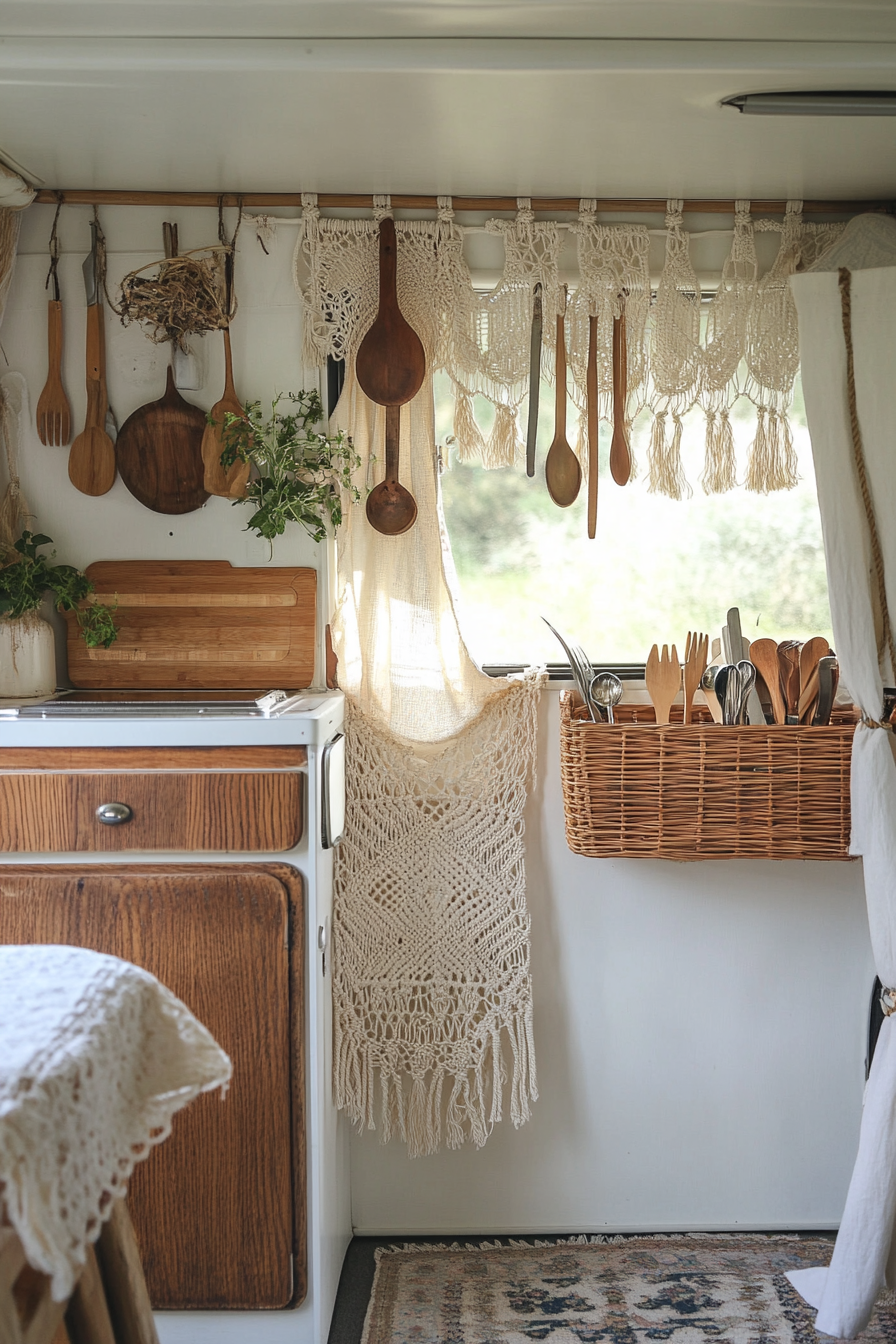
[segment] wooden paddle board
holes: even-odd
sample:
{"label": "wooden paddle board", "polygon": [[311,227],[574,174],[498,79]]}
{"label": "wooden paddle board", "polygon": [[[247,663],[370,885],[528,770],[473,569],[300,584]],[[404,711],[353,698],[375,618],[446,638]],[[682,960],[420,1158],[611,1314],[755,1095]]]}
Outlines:
{"label": "wooden paddle board", "polygon": [[86,689],[303,689],[311,684],[314,674],[316,631],[316,571],[311,568],[242,568],[225,561],[167,562],[137,561],[108,561],[91,564],[85,572],[95,585],[98,599],[117,605],[118,640],[108,649],[87,649],[74,616],[68,614],[68,674],[74,686]]}

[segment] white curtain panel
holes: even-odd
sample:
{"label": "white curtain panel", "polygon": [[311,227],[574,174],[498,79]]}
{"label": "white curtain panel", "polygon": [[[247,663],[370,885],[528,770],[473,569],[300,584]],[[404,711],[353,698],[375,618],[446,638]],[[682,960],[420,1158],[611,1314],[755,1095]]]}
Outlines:
{"label": "white curtain panel", "polygon": [[[803,386],[817,479],[835,643],[844,681],[866,721],[881,719],[883,685],[894,685],[894,671],[883,634],[879,579],[872,558],[871,534],[854,454],[847,386],[847,356],[838,272],[797,275],[790,280],[798,311]],[[856,1162],[830,1267],[795,1271],[788,1276],[805,1299],[818,1310],[816,1329],[834,1337],[853,1338],[864,1329],[881,1288],[896,1286],[896,1016],[884,1019],[867,1088]],[[870,498],[880,540],[885,596],[892,619],[896,613],[896,266],[851,271],[851,326],[857,409]],[[871,938],[877,971],[884,987],[896,987],[896,760],[893,732],[863,723],[857,727],[852,754],[852,854],[862,855]]]}

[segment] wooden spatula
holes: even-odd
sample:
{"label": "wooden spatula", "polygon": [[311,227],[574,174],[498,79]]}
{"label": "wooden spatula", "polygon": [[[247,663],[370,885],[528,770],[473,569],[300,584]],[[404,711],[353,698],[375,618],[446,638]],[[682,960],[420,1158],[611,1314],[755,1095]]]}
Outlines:
{"label": "wooden spatula", "polygon": [[610,469],[613,480],[619,486],[627,485],[631,475],[631,458],[625,417],[628,388],[626,334],[626,322],[624,308],[621,317],[614,319],[613,334],[613,430],[610,452]]}
{"label": "wooden spatula", "polygon": [[786,711],[781,686],[781,672],[777,645],[772,639],[762,638],[751,642],[749,657],[766,686],[770,697],[775,724],[785,724]]}
{"label": "wooden spatula", "polygon": [[671,706],[681,687],[681,668],[675,644],[671,649],[671,656],[667,645],[663,646],[662,655],[659,654],[658,645],[654,645],[651,650],[645,668],[645,680],[647,689],[655,708],[656,723],[660,725],[669,724]]}
{"label": "wooden spatula", "polygon": [[223,437],[228,413],[244,418],[243,408],[236,393],[233,376],[231,342],[229,328],[225,327],[223,331],[225,363],[225,385],[222,397],[211,409],[209,414],[213,423],[207,424],[202,438],[201,449],[204,466],[204,488],[211,494],[232,498],[243,498],[246,493],[246,484],[250,471],[250,464],[239,459],[225,469],[220,460],[224,447]]}
{"label": "wooden spatula", "polygon": [[819,691],[818,664],[821,658],[829,656],[831,651],[827,640],[823,637],[813,637],[804,643],[800,652],[800,691],[798,705],[799,721],[811,723]]}
{"label": "wooden spatula", "polygon": [[94,496],[101,496],[110,490],[116,478],[116,460],[115,445],[104,427],[108,405],[105,389],[105,378],[103,354],[104,345],[101,324],[103,320],[102,306],[98,303],[87,307],[86,363],[87,411],[84,430],[75,439],[69,452],[68,473],[73,485],[83,493]]}

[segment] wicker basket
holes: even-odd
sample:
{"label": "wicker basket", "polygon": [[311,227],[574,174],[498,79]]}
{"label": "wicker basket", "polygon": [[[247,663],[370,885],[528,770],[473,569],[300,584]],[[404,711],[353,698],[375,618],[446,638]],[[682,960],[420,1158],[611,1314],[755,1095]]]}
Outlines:
{"label": "wicker basket", "polygon": [[578,695],[565,691],[561,697],[561,771],[569,849],[589,857],[663,858],[681,861],[742,858],[846,860],[850,829],[849,782],[855,713],[839,710],[830,727],[774,726],[721,727],[702,711],[696,724],[656,726],[651,706],[618,706],[615,725],[591,722]]}

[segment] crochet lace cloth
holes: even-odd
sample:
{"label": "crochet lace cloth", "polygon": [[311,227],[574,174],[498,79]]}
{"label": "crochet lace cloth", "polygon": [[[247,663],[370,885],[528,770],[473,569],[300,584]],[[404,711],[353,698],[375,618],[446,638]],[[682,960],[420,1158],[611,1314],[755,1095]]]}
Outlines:
{"label": "crochet lace cloth", "polygon": [[525,895],[523,811],[534,770],[539,676],[531,673],[494,694],[479,716],[438,754],[416,752],[347,702],[347,837],[337,851],[334,926],[334,1080],[336,1101],[362,1129],[379,1127],[382,1143],[399,1134],[413,1157],[460,1146],[468,1139],[480,1148],[501,1116],[508,1082],[510,1119],[517,1127],[530,1117],[529,1102],[537,1097],[529,958],[529,919]]}
{"label": "crochet lace cloth", "polygon": [[[596,316],[599,418],[612,420],[612,320],[625,312],[628,374],[627,420],[644,411],[653,421],[647,463],[650,489],[678,499],[691,491],[681,466],[682,417],[695,406],[706,416],[706,459],[700,483],[707,492],[725,491],[736,484],[730,410],[741,397],[753,403],[757,428],[748,457],[745,485],[760,493],[794,486],[796,469],[788,416],[799,359],[797,320],[788,282],[791,273],[810,267],[841,235],[844,225],[804,223],[801,200],[788,202],[785,219],[753,219],[749,200],[737,201],[730,253],[705,302],[690,256],[691,236],[684,226],[681,199],[667,202],[665,263],[657,284],[652,285],[648,261],[650,232],[642,223],[599,224],[595,200],[583,199],[575,223],[536,220],[528,200],[520,198],[516,219],[490,219],[477,228],[502,239],[505,266],[498,284],[485,294],[476,290],[463,252],[466,229],[456,222],[449,197],[441,197],[436,219],[397,221],[399,304],[426,347],[430,368],[448,373],[455,392],[453,431],[460,457],[491,467],[508,466],[523,453],[519,410],[528,393],[530,333],[535,285],[542,286],[544,325],[543,375],[553,379],[556,320],[564,305],[559,256],[570,231],[574,234],[578,271],[565,309],[569,395],[580,414],[576,450],[587,473],[585,422],[589,317]],[[295,279],[304,303],[304,365],[319,366],[330,356],[351,361],[378,308],[377,221],[390,208],[388,197],[377,198],[372,220],[321,218],[315,195],[303,196],[304,227],[296,246]],[[754,235],[765,230],[782,235],[776,259],[765,275],[759,274]],[[494,425],[487,436],[477,422],[473,398],[484,397],[495,409]]]}
{"label": "crochet lace cloth", "polygon": [[0,951],[0,1190],[9,1220],[19,1236],[30,1265],[52,1277],[52,1297],[60,1302],[70,1294],[85,1260],[87,1244],[95,1241],[116,1197],[123,1197],[132,1167],[169,1134],[173,1115],[201,1092],[227,1085],[232,1064],[207,1031],[175,996],[148,973],[129,963],[80,948],[56,946],[1,946]]}

